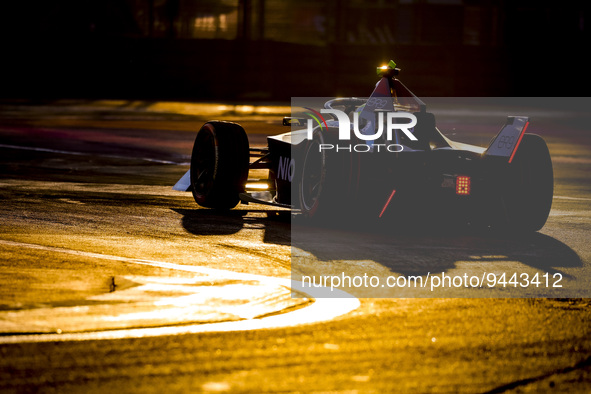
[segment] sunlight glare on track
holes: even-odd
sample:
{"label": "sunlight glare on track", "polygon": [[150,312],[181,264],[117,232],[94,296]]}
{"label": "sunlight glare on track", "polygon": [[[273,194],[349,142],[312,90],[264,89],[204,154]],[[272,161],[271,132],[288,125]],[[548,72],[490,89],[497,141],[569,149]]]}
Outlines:
{"label": "sunlight glare on track", "polygon": [[[215,332],[246,331],[252,330],[277,328],[328,321],[348,313],[359,307],[360,303],[358,299],[342,291],[323,288],[304,288],[302,283],[288,279],[241,273],[204,267],[130,258],[41,245],[10,241],[0,240],[1,245],[34,249],[123,262],[195,273],[220,276],[228,279],[248,281],[252,280],[275,285],[281,285],[314,298],[314,302],[309,306],[292,311],[256,319],[176,326],[126,329],[105,331],[40,334],[8,335],[0,338],[0,344],[66,341],[75,341],[138,338]],[[326,298],[328,290],[332,298]]]}

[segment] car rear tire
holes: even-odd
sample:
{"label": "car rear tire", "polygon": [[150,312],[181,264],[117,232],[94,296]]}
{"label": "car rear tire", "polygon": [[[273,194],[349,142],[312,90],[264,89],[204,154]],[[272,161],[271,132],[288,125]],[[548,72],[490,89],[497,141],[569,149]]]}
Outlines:
{"label": "car rear tire", "polygon": [[203,125],[197,134],[191,155],[191,189],[195,200],[200,206],[222,210],[234,208],[239,203],[239,193],[244,191],[249,169],[249,146],[248,139],[244,130],[240,125],[230,122],[212,121]]}
{"label": "car rear tire", "polygon": [[554,186],[553,177],[553,169],[550,154],[546,143],[540,136],[532,134],[525,134],[510,166],[516,166],[510,169],[510,176],[502,197],[506,215],[507,226],[509,230],[526,231],[537,231],[543,227],[549,215],[552,203]]}

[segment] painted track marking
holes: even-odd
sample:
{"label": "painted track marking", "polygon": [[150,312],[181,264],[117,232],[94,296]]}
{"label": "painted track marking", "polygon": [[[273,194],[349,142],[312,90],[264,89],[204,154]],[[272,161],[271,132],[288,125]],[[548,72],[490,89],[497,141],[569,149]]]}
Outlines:
{"label": "painted track marking", "polygon": [[4,240],[0,240],[0,244],[15,247],[20,247],[108,260],[203,274],[223,276],[228,279],[243,280],[256,280],[260,282],[284,286],[298,292],[303,293],[315,299],[311,305],[294,311],[258,319],[164,327],[129,329],[76,333],[24,335],[9,335],[0,337],[0,344],[32,343],[39,342],[102,340],[124,339],[154,337],[168,335],[179,335],[214,332],[248,331],[253,330],[281,328],[304,324],[309,324],[328,321],[352,311],[359,307],[360,303],[358,299],[347,293],[336,289],[332,290],[325,288],[305,288],[301,282],[291,280],[287,278],[278,278],[252,274],[248,274],[197,266],[192,266],[149,260],[136,259],[34,244]]}
{"label": "painted track marking", "polygon": [[60,150],[45,148],[20,146],[12,145],[0,144],[0,148],[31,151],[51,153],[70,155],[79,156],[88,156],[108,158],[114,159],[135,160],[139,160],[162,164],[185,165],[190,165],[190,162],[178,162],[142,157],[135,157],[118,155],[102,154],[98,154],[81,152]]}

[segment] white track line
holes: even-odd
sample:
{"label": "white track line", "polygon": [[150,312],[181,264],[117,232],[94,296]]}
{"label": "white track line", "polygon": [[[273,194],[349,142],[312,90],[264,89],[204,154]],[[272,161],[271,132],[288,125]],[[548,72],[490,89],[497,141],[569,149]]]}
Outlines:
{"label": "white track line", "polygon": [[41,342],[103,340],[138,338],[216,332],[245,331],[288,327],[303,324],[309,324],[327,321],[350,312],[359,307],[360,303],[358,299],[347,293],[336,289],[332,290],[325,288],[304,288],[303,283],[285,278],[278,278],[252,274],[238,273],[230,271],[196,266],[191,266],[148,260],[135,259],[124,257],[94,253],[28,243],[0,240],[1,245],[34,249],[123,262],[211,275],[222,276],[229,279],[244,280],[256,280],[260,282],[284,286],[298,292],[303,293],[315,299],[311,305],[294,311],[262,318],[249,320],[164,327],[129,329],[78,333],[18,335],[0,336],[0,344],[30,343]]}
{"label": "white track line", "polygon": [[571,200],[578,201],[591,201],[591,198],[570,197],[566,196],[556,196],[556,195],[552,197],[555,199]]}
{"label": "white track line", "polygon": [[42,152],[62,154],[80,156],[88,156],[109,158],[116,159],[135,160],[139,160],[162,164],[185,165],[189,165],[189,162],[181,162],[181,163],[172,161],[149,158],[141,157],[124,156],[118,155],[98,154],[81,152],[69,151],[60,150],[36,147],[30,147],[0,144],[0,148],[23,150]]}

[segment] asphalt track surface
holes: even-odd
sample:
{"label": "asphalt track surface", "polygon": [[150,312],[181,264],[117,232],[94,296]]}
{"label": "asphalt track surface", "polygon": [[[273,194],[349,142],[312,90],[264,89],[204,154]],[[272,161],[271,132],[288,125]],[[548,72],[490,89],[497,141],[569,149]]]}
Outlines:
{"label": "asphalt track surface", "polygon": [[[305,259],[305,266],[340,264],[354,270],[408,275],[435,267],[449,273],[489,269],[562,274],[573,298],[461,298],[465,293],[443,298],[364,298],[363,289],[354,289],[361,303],[314,323],[293,315],[322,302],[283,296],[280,288],[269,290],[265,278],[289,279],[292,259],[291,215],[283,210],[253,204],[222,214],[197,207],[190,195],[169,190],[186,170],[196,129],[210,118],[237,120],[246,127],[252,145],[264,145],[265,135],[283,131],[278,114],[282,108],[123,102],[53,102],[49,103],[3,103],[0,107],[0,218],[0,279],[0,321],[4,330],[0,340],[0,392],[10,392],[400,392],[588,392],[591,388],[591,304],[588,299],[591,257],[589,244],[591,195],[589,122],[572,121],[585,113],[548,109],[537,114],[542,119],[533,130],[548,140],[555,168],[555,197],[549,221],[540,232],[523,238],[430,232],[423,234],[371,234],[351,228],[331,230],[322,245],[307,240],[296,245],[292,255]],[[166,297],[195,297],[194,288],[206,282],[212,287],[245,285],[247,295],[270,291],[272,302],[228,306],[215,294],[193,308],[189,320],[174,321],[180,315],[160,300]],[[467,114],[448,111],[438,124],[443,131],[465,142],[486,144],[505,119],[497,113],[478,116],[478,107]],[[157,318],[147,310],[131,327],[143,324],[154,331],[112,330],[92,326],[103,316],[129,302],[130,297],[157,297]],[[252,319],[261,321],[274,316],[294,316],[283,326],[210,330],[182,329]],[[346,249],[343,234],[363,240],[371,247],[353,253]],[[64,329],[53,325],[63,308],[78,308],[76,319],[61,319]],[[507,297],[500,288],[490,297]],[[95,308],[95,314],[85,313],[83,308]]]}

